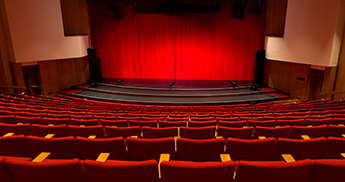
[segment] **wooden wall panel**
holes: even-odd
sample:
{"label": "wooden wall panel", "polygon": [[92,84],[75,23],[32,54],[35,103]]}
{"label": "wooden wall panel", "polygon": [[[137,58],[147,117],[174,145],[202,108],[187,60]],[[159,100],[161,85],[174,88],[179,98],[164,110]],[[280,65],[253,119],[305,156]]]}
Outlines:
{"label": "wooden wall panel", "polygon": [[[286,93],[290,93],[291,98],[295,99],[295,98],[299,97],[302,99],[308,98],[308,88],[310,76],[310,66],[308,65],[291,63],[278,61],[266,60],[265,64],[265,68],[264,81],[268,86],[279,89]],[[298,77],[304,78],[306,80],[297,80]]]}
{"label": "wooden wall panel", "polygon": [[[331,92],[334,91],[335,81],[337,69],[337,67],[326,67],[325,72],[324,70],[324,75],[322,84],[321,93],[327,92]],[[325,99],[327,98],[331,100],[333,99],[332,95],[330,93],[330,95],[319,97]]]}
{"label": "wooden wall panel", "polygon": [[88,4],[86,0],[60,0],[61,4],[61,8],[63,19],[64,31],[66,36],[71,35],[83,35],[87,34],[90,35],[89,11]]}
{"label": "wooden wall panel", "polygon": [[[345,30],[344,33],[342,40],[342,45],[340,50],[340,54],[338,64],[338,69],[335,84],[335,90],[333,91],[345,91]],[[336,94],[333,99],[336,100],[344,99],[345,98],[345,94]]]}
{"label": "wooden wall panel", "polygon": [[[11,62],[10,64],[12,76],[13,82],[13,84],[17,86],[21,86],[26,87],[24,74],[23,71],[21,63],[13,63]],[[16,94],[17,93],[25,92],[25,90],[15,90]],[[27,90],[26,93],[28,93]]]}
{"label": "wooden wall panel", "polygon": [[76,85],[82,84],[87,82],[89,78],[89,73],[88,60],[87,56],[82,58],[76,58],[59,60],[43,61],[38,62],[39,67],[38,67],[40,79],[41,93],[45,95],[55,96],[62,89],[70,88],[71,86]]}
{"label": "wooden wall panel", "polygon": [[268,35],[282,37],[284,36],[285,22],[286,18],[287,6],[288,0],[267,0],[266,12],[265,31],[265,35]]}

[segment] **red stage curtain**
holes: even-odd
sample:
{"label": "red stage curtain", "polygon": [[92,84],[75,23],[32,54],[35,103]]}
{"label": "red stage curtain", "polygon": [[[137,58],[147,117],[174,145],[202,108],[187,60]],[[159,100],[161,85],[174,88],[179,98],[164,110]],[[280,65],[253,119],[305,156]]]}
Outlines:
{"label": "red stage curtain", "polygon": [[94,6],[92,15],[94,42],[94,47],[98,49],[98,54],[101,61],[101,67],[102,77],[107,78],[128,78],[151,79],[170,79],[185,80],[252,80],[254,73],[255,49],[262,49],[264,15],[259,15],[249,14],[247,8],[244,20],[231,19],[230,10],[230,6],[222,6],[218,13],[181,13],[170,16],[162,14],[137,14],[129,7],[125,9],[125,15],[124,19],[112,19],[110,11],[106,11],[104,6]]}

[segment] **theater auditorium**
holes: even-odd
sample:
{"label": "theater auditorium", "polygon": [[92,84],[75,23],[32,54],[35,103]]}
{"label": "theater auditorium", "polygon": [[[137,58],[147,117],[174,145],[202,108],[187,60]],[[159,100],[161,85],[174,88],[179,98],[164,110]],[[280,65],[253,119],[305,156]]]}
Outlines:
{"label": "theater auditorium", "polygon": [[191,182],[344,182],[345,158],[345,0],[0,0],[0,182]]}

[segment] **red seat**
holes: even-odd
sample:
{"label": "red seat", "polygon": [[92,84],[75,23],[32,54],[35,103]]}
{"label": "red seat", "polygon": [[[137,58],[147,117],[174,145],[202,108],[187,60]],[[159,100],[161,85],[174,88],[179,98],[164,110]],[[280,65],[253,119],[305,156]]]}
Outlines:
{"label": "red seat", "polygon": [[173,137],[162,138],[152,139],[137,138],[127,137],[126,140],[127,145],[128,149],[128,159],[131,160],[145,160],[154,159],[158,161],[159,161],[160,155],[160,154],[165,153],[169,153],[171,159],[175,159],[175,142]]}
{"label": "red seat", "polygon": [[261,139],[244,139],[228,138],[226,144],[226,153],[230,154],[231,159],[236,161],[237,160],[247,160],[266,161],[270,161],[272,158],[276,141],[276,139],[272,137],[271,138]]}
{"label": "red seat", "polygon": [[255,126],[253,127],[257,126],[261,126],[272,127],[276,126],[276,122],[275,120],[267,121],[268,120],[262,121],[248,120],[247,122],[247,126]]}
{"label": "red seat", "polygon": [[99,125],[98,119],[79,119],[71,118],[70,120],[70,124],[73,125],[79,125],[92,126]]}
{"label": "red seat", "polygon": [[216,117],[215,119],[218,121],[229,121],[233,122],[234,121],[239,121],[239,117]]}
{"label": "red seat", "polygon": [[163,161],[161,164],[162,182],[189,182],[193,181],[202,182],[208,182],[212,181],[217,182],[233,182],[233,174],[235,170],[235,162],[231,161],[223,162],[201,162],[179,161]]}
{"label": "red seat", "polygon": [[69,114],[54,114],[49,113],[45,116],[47,117],[52,118],[69,118]]}
{"label": "red seat", "polygon": [[76,137],[76,143],[78,147],[81,159],[89,159],[96,160],[100,153],[110,153],[109,158],[109,159],[120,160],[127,160],[127,155],[125,141],[123,137],[107,138],[98,138],[92,139],[81,137]]}
{"label": "red seat", "polygon": [[4,157],[0,157],[0,171],[1,181],[4,182],[15,182],[12,176],[12,175],[7,167],[5,163],[5,159]]}
{"label": "red seat", "polygon": [[309,178],[308,182],[323,182],[327,181],[332,182],[343,181],[344,175],[343,177],[343,173],[345,170],[345,160],[343,159],[328,159],[324,160],[320,159],[319,160],[315,160],[315,163],[312,171],[309,177]]}
{"label": "red seat", "polygon": [[331,118],[334,116],[331,114],[328,114],[324,115],[312,115],[311,114],[310,119],[322,119]]}
{"label": "red seat", "polygon": [[29,157],[31,158],[33,156],[27,143],[24,135],[13,135],[15,136],[1,137],[0,138],[0,156],[12,156],[25,157]]}
{"label": "red seat", "polygon": [[41,162],[33,162],[24,160],[10,159],[5,161],[14,178],[16,182],[26,182],[30,181],[41,182],[63,182],[61,181],[70,182],[86,182],[83,170],[79,159],[61,160],[47,159]]}
{"label": "red seat", "polygon": [[328,126],[326,125],[320,125],[318,126],[309,127],[305,126],[293,126],[291,129],[290,135],[289,138],[301,139],[301,135],[307,135],[311,138],[321,137],[325,136],[326,132],[328,128]]}
{"label": "red seat", "polygon": [[178,136],[178,128],[176,127],[165,127],[161,128],[149,127],[143,126],[142,129],[143,137],[146,138],[158,138],[171,137]]}
{"label": "red seat", "polygon": [[333,122],[332,123],[333,125],[344,124],[345,126],[345,117],[343,118],[333,118]]}
{"label": "red seat", "polygon": [[129,127],[119,127],[105,126],[104,129],[106,134],[108,138],[122,136],[124,138],[128,137],[129,136],[136,136],[141,137],[141,131],[139,126]]}
{"label": "red seat", "polygon": [[189,117],[168,117],[167,116],[166,121],[189,121]]}
{"label": "red seat", "polygon": [[99,121],[100,125],[105,126],[111,126],[124,127],[128,127],[128,123],[127,120],[113,120],[103,119],[99,119]]}
{"label": "red seat", "polygon": [[96,135],[96,138],[105,138],[105,134],[102,126],[101,125],[87,126],[82,127],[80,126],[68,125],[67,128],[70,134],[71,135],[75,137],[79,136],[86,137],[90,136],[91,135]]}
{"label": "red seat", "polygon": [[294,126],[303,126],[305,121],[304,119],[287,120],[279,120],[281,119],[277,120],[276,125],[277,126],[287,126],[285,125]]}
{"label": "red seat", "polygon": [[80,158],[78,150],[75,141],[74,137],[71,136],[67,137],[47,138],[32,136],[28,136],[26,139],[29,146],[34,157],[38,155],[42,152],[51,152],[51,154],[50,158],[53,159],[67,159]]}
{"label": "red seat", "polygon": [[254,117],[250,116],[252,117],[240,117],[239,120],[241,121],[245,120],[246,121],[250,120],[257,121],[262,121],[265,119],[262,117]]}
{"label": "red seat", "polygon": [[159,182],[158,175],[158,164],[156,160],[136,161],[124,161],[108,160],[105,162],[99,162],[91,160],[85,160],[83,163],[86,178],[88,182],[105,182],[113,180],[121,182]]}
{"label": "red seat", "polygon": [[40,117],[30,117],[20,116],[16,116],[15,119],[17,123],[22,123],[37,124],[43,124],[42,118]]}
{"label": "red seat", "polygon": [[176,158],[177,160],[196,161],[220,161],[220,154],[224,153],[224,151],[225,139],[221,138],[209,139],[196,139],[178,138],[177,141],[177,153]]}
{"label": "red seat", "polygon": [[215,138],[215,126],[199,127],[182,127],[181,125],[180,130],[180,136],[184,138],[201,139],[206,139]]}
{"label": "red seat", "polygon": [[146,126],[153,127],[157,127],[157,122],[156,120],[146,121],[142,121],[130,120],[129,119],[128,124],[130,127],[135,126],[141,126],[139,127]]}
{"label": "red seat", "polygon": [[286,120],[287,116],[266,116],[265,115],[264,120]]}
{"label": "red seat", "polygon": [[62,137],[69,136],[69,134],[66,125],[56,125],[52,126],[44,125],[32,124],[31,126],[33,131],[37,137],[38,136],[43,137],[47,135],[48,134],[54,134],[54,137]]}
{"label": "red seat", "polygon": [[117,116],[117,120],[125,120],[129,121],[130,120],[135,120],[140,121],[140,117],[127,117]]}
{"label": "red seat", "polygon": [[296,161],[298,162],[287,163],[283,161],[239,161],[235,179],[236,182],[295,182],[306,182],[313,167],[314,161],[308,160]]}
{"label": "red seat", "polygon": [[320,158],[323,159],[341,159],[340,153],[345,153],[345,138],[335,137],[328,137],[327,140],[326,144]]}
{"label": "red seat", "polygon": [[195,117],[191,117],[191,121],[210,121],[214,120],[214,117],[201,117],[197,116],[199,117],[193,116]]}
{"label": "red seat", "polygon": [[0,132],[3,136],[4,135],[7,133],[14,133],[16,135],[22,135],[20,134],[27,135],[32,135],[34,134],[30,125],[31,124],[10,124],[0,123]]}
{"label": "red seat", "polygon": [[331,118],[326,118],[322,119],[306,119],[304,125],[311,125],[315,126],[322,125],[326,124],[327,125],[331,124],[333,121],[333,119]]}
{"label": "red seat", "polygon": [[217,136],[221,136],[225,139],[229,138],[227,137],[238,138],[247,139],[251,139],[253,134],[254,128],[254,127],[241,128],[231,127],[226,127],[220,126],[218,127]]}
{"label": "red seat", "polygon": [[146,116],[148,117],[142,116],[141,119],[143,121],[149,121],[156,120],[156,121],[160,120],[164,120],[166,118],[164,117],[160,117]]}
{"label": "red seat", "polygon": [[189,121],[188,123],[188,127],[200,127],[211,126],[215,126],[217,125],[217,121],[216,120],[213,120],[209,121]]}
{"label": "red seat", "polygon": [[55,118],[43,117],[43,119],[42,119],[44,123],[44,124],[48,125],[49,124],[59,125],[63,124],[68,125],[70,124],[70,119],[68,117],[64,118]]}
{"label": "red seat", "polygon": [[288,138],[290,133],[291,128],[290,126],[274,127],[267,127],[257,126],[255,129],[253,138],[258,138],[258,136],[272,137],[277,138],[283,137],[284,138]]}
{"label": "red seat", "polygon": [[[100,119],[107,120],[117,120],[116,116],[103,116],[93,115],[94,120],[95,119],[97,119],[102,120]],[[126,119],[125,121],[127,121]]]}
{"label": "red seat", "polygon": [[333,136],[334,137],[342,137],[343,134],[345,134],[345,126],[331,125],[329,125],[328,128],[327,133],[326,131],[325,137]]}
{"label": "red seat", "polygon": [[308,140],[300,139],[294,139],[278,138],[277,141],[274,154],[272,159],[275,160],[282,160],[282,158],[281,154],[291,154],[296,160],[307,159],[307,158],[312,159],[318,159],[320,156],[323,150],[325,144],[327,140],[323,137],[319,137],[321,138],[307,139]]}
{"label": "red seat", "polygon": [[243,128],[242,127],[247,125],[247,122],[245,121],[227,121],[219,120],[218,122],[218,126],[231,127],[239,127]]}
{"label": "red seat", "polygon": [[1,123],[16,124],[15,117],[15,115],[0,115],[0,121]]}
{"label": "red seat", "polygon": [[186,127],[187,122],[185,121],[169,121],[171,122],[167,121],[159,121],[159,127],[172,127],[176,126],[178,127],[182,126]]}

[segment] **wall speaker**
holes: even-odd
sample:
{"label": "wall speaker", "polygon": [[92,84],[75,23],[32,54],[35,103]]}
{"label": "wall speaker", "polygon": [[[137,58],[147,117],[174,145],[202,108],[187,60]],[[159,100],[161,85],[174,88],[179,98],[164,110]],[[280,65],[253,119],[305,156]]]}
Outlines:
{"label": "wall speaker", "polygon": [[101,79],[101,75],[99,59],[97,57],[97,53],[96,49],[92,48],[88,48],[87,51],[88,55],[89,67],[90,81],[100,81]]}
{"label": "wall speaker", "polygon": [[256,58],[255,65],[254,76],[254,80],[253,82],[260,88],[262,87],[263,83],[264,70],[265,54],[265,50],[261,49],[260,50],[256,50]]}

